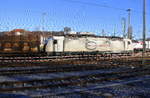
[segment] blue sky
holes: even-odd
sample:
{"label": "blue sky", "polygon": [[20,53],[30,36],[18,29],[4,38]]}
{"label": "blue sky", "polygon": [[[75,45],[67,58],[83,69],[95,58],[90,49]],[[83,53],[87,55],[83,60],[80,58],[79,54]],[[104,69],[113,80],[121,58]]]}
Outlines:
{"label": "blue sky", "polygon": [[[100,35],[102,31],[102,29],[104,29],[107,35],[112,35],[114,32],[115,27],[116,29],[116,35],[121,36],[122,34],[121,18],[123,17],[127,18],[127,14],[126,9],[131,8],[132,10],[132,22],[131,22],[133,26],[134,36],[136,38],[140,38],[142,35],[142,1],[144,0],[1,0],[0,3],[1,3],[0,10],[0,29],[1,31],[10,30],[18,28],[21,28],[29,30],[37,30],[43,27],[44,27],[45,30],[53,31],[51,30],[62,30],[66,26],[70,27],[75,31],[86,31],[93,32],[96,34]],[[149,22],[150,17],[150,13],[147,13],[147,36],[150,37],[150,20]],[[46,14],[44,18],[45,22],[43,24],[42,19],[42,13],[46,13]],[[147,9],[150,9],[149,4],[150,6],[150,0],[147,0]]]}

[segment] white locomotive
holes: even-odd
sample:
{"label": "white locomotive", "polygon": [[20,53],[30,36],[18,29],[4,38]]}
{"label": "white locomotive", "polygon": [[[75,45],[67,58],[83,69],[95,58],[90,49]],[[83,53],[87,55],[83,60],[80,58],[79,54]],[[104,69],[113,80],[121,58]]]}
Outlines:
{"label": "white locomotive", "polygon": [[67,53],[71,54],[80,53],[90,53],[94,52],[103,53],[126,53],[133,52],[133,45],[131,40],[130,39],[126,39],[118,37],[103,37],[97,36],[77,35],[71,36],[73,35],[66,35],[64,36],[54,36],[49,39],[45,48],[45,52],[49,54],[56,53]]}

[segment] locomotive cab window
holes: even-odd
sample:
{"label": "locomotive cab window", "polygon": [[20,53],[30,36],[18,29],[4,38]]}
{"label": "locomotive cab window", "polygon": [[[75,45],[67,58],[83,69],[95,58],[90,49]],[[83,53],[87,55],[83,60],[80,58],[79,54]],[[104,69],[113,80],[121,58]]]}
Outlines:
{"label": "locomotive cab window", "polygon": [[132,44],[130,43],[132,42],[128,41],[128,45]]}
{"label": "locomotive cab window", "polygon": [[55,40],[54,39],[53,44],[57,44],[57,40]]}

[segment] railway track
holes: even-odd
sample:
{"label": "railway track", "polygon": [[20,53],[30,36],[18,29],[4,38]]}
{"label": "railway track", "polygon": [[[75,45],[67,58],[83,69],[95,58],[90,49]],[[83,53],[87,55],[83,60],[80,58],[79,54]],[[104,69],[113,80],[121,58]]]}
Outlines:
{"label": "railway track", "polygon": [[[127,66],[134,65],[131,63],[134,63],[136,67],[137,67],[141,66],[140,61],[134,61],[136,62],[132,61],[131,62],[121,61],[120,59],[116,59],[116,57],[114,60],[112,59],[103,60],[99,61],[95,60],[93,61],[85,60],[85,59],[83,60],[79,59],[81,60],[76,60],[64,62],[60,61],[59,63],[58,61],[54,63],[55,62],[42,63],[36,64],[32,63],[34,64],[27,63],[23,64],[18,64],[18,65],[16,64],[12,65],[14,64],[2,65],[0,66],[1,70],[0,68],[0,75],[7,76],[17,75],[26,74],[42,73],[46,73],[63,72],[67,72],[78,71],[83,70],[81,71],[90,70],[103,69],[108,68],[106,69],[116,68],[120,66]],[[88,63],[89,61],[89,65]]]}
{"label": "railway track", "polygon": [[[101,66],[101,68],[104,67],[102,68],[107,68],[118,67],[123,65],[128,66],[142,66],[142,58],[140,57],[121,57],[115,58],[117,57],[113,58],[107,57],[108,58],[96,56],[89,56],[91,57],[87,56],[89,57],[70,57],[54,58],[50,57],[50,58],[45,57],[37,58],[29,58],[29,60],[18,60],[16,61],[12,59],[12,60],[5,62],[5,61],[0,63],[0,68],[4,68],[19,67],[36,67],[40,66],[44,67],[51,66],[51,68],[54,64],[54,66],[57,65],[60,67],[61,66],[67,65],[71,66],[82,65],[87,65],[91,64]],[[146,64],[150,64],[150,57],[145,57],[145,62]],[[35,60],[32,60],[33,59]],[[13,63],[12,61],[13,60]]]}
{"label": "railway track", "polygon": [[[72,96],[68,98],[72,98],[73,95],[76,98],[76,96],[77,96],[81,97],[79,96],[94,98],[105,97],[103,98],[123,97],[138,97],[136,98],[143,97],[148,97],[149,95],[149,91],[146,91],[147,89],[148,88],[142,89],[143,88],[139,89],[141,88],[136,89],[136,90],[138,90],[136,93],[135,90],[135,88],[131,87],[131,88],[126,87],[126,86],[131,85],[135,85],[142,84],[144,80],[145,81],[149,82],[150,80],[150,76],[143,77],[143,76],[141,77],[133,77],[128,79],[124,79],[120,81],[115,81],[103,83],[100,83],[92,84],[88,86],[84,87],[80,87],[80,89],[70,90],[70,89],[67,91],[62,92],[58,92],[54,94],[45,94],[45,96],[52,96],[56,97],[63,96]],[[122,87],[127,90],[123,93],[123,91],[121,87]],[[119,92],[124,94],[118,95]],[[112,89],[110,88],[114,89],[113,91],[109,89]],[[38,95],[38,96],[43,97],[43,96]],[[32,96],[34,97],[36,98],[36,96]],[[140,91],[141,91],[141,92],[137,92]],[[143,91],[142,91],[140,90],[143,90]],[[144,95],[143,92],[144,91]],[[134,91],[134,95],[133,93]]]}
{"label": "railway track", "polygon": [[[56,77],[44,79],[33,79],[33,78],[28,80],[6,81],[0,82],[0,93],[11,93],[15,92],[15,93],[19,92],[30,91],[42,89],[47,89],[60,88],[74,86],[79,86],[83,87],[89,84],[102,83],[104,82],[120,80],[133,77],[137,77],[145,75],[149,75],[150,73],[150,68],[136,68],[134,69],[127,69],[123,71],[124,70],[109,72],[100,72],[95,70],[95,73],[90,73],[90,72],[87,74],[77,74],[78,72],[75,74],[71,75],[67,75],[61,76],[61,75]],[[63,73],[68,73],[64,71]],[[78,71],[81,72],[82,72],[82,70]],[[35,74],[37,74],[36,71]],[[48,74],[47,72],[46,74]],[[20,76],[22,76],[21,74]]]}
{"label": "railway track", "polygon": [[[142,58],[140,57],[123,56],[119,56],[117,55],[114,57],[113,57],[109,55],[105,56],[99,55],[76,55],[72,56],[58,56],[42,57],[0,57],[0,68],[2,68],[9,67],[7,68],[14,67],[24,67],[31,66],[29,67],[46,66],[61,65],[72,65],[70,66],[77,65],[92,64],[96,65],[100,65],[102,67],[107,67],[107,66],[111,68],[111,66],[125,65],[125,64],[128,65],[134,66],[135,64],[136,66],[141,65]],[[146,64],[149,64],[150,58],[150,57],[144,57]],[[16,71],[18,71],[17,69]]]}
{"label": "railway track", "polygon": [[[129,78],[138,77],[146,75],[150,75],[150,69],[148,66],[147,68],[141,67],[141,57],[132,57],[128,58],[128,56],[119,56],[113,57],[109,55],[108,56],[94,55],[78,55],[74,56],[65,56],[59,57],[61,56],[41,57],[15,57],[9,58],[11,57],[0,57],[1,62],[0,71],[0,93],[7,93],[24,94],[33,97],[40,97],[47,96],[43,94],[41,95],[37,94],[39,91],[44,92],[52,92],[47,95],[48,96],[59,95],[67,94],[76,93],[76,91],[72,92],[71,91],[58,93],[53,91],[55,89],[63,88],[80,87],[87,87],[88,85],[95,84],[99,84],[108,82],[113,81],[121,81]],[[145,60],[150,61],[150,57],[145,57]],[[82,94],[84,91],[83,89],[82,91],[77,93]],[[117,68],[119,66],[126,66],[125,68],[121,67]],[[31,92],[35,92],[37,93],[35,94],[31,94]],[[130,66],[135,65],[136,67],[131,68],[133,67]]]}
{"label": "railway track", "polygon": [[84,65],[66,65],[68,66],[64,65],[61,66],[57,65],[53,66],[49,66],[43,67],[45,66],[35,67],[18,67],[14,68],[16,67],[10,68],[1,68],[0,71],[0,76],[11,76],[16,75],[27,74],[46,73],[62,72],[68,72],[79,71],[83,70],[82,71],[90,70],[94,70],[103,69],[102,64],[101,66],[92,64],[88,65],[86,64],[82,64]]}
{"label": "railway track", "polygon": [[4,57],[6,56],[0,57],[0,62],[3,63],[26,63],[33,62],[31,63],[37,62],[35,63],[39,62],[43,62],[56,61],[65,60],[63,61],[68,60],[85,60],[89,59],[88,60],[92,59],[96,60],[95,59],[99,60],[98,59],[104,60],[102,59],[111,59],[113,57],[118,58],[126,56],[124,57],[127,57],[130,55],[126,54],[111,54],[107,53],[109,54],[101,54],[85,55],[76,55],[60,56],[31,56],[27,57],[29,56],[25,56],[19,57],[20,56],[16,57]]}

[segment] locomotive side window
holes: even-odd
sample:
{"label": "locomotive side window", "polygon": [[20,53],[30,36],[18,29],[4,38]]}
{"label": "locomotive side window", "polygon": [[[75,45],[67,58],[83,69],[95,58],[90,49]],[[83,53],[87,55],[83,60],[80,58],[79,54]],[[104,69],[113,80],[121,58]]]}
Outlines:
{"label": "locomotive side window", "polygon": [[128,41],[128,45],[132,44],[130,43],[132,42]]}
{"label": "locomotive side window", "polygon": [[55,40],[54,39],[53,44],[57,44],[57,40]]}

